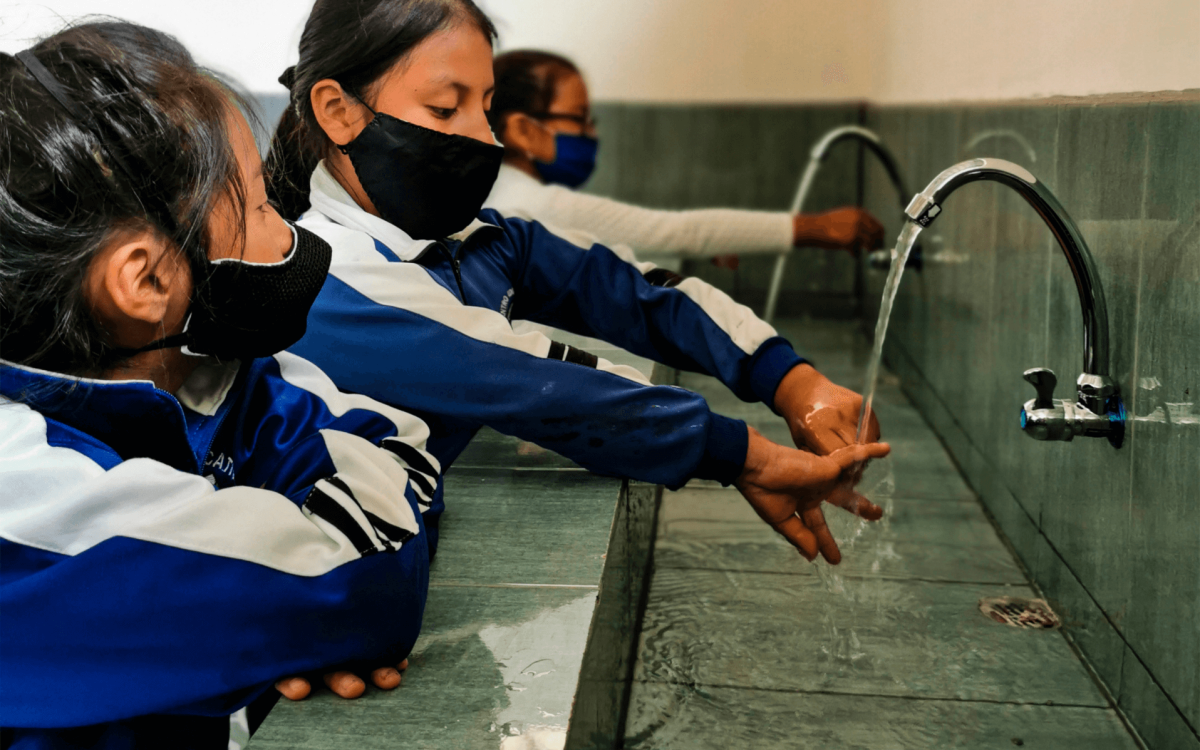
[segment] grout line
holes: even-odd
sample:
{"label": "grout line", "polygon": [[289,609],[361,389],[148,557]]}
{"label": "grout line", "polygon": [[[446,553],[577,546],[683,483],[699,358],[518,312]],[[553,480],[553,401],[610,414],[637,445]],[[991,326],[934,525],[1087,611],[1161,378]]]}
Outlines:
{"label": "grout line", "polygon": [[1049,701],[1034,701],[948,698],[942,697],[911,695],[899,695],[878,693],[773,687],[756,687],[736,685],[725,685],[694,682],[662,682],[643,679],[639,679],[635,682],[650,685],[661,685],[683,687],[754,691],[788,694],[804,694],[844,697],[853,697],[876,698],[925,702],[982,704],[1024,706],[1043,706],[1049,708],[1073,708],[1105,711],[1110,710],[1110,706],[1074,703],[1064,703]]}
{"label": "grout line", "polygon": [[[839,574],[844,580],[906,582],[957,585],[988,586],[1003,586],[1010,587],[1014,586],[1031,587],[1028,582],[977,581],[940,579],[920,577],[908,577],[877,575],[853,574]],[[812,574],[781,571],[760,570],[731,568],[702,568],[682,565],[660,564],[656,569],[686,570],[783,576],[790,576],[800,578],[812,578]]]}
{"label": "grout line", "polygon": [[571,589],[597,590],[599,585],[579,584],[520,583],[490,583],[446,582],[438,582],[430,581],[429,588],[513,588],[517,589],[536,588]]}

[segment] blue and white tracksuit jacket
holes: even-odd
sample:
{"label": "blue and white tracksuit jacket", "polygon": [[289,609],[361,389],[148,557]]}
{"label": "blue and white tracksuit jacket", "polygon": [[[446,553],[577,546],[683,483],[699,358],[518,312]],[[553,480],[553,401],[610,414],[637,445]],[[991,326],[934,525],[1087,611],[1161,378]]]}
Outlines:
{"label": "blue and white tracksuit jacket", "polygon": [[439,461],[424,450],[429,430],[420,419],[362,396],[343,394],[317,367],[289,353],[240,365],[203,364],[174,396],[148,382],[81,380],[0,362],[0,718],[4,745],[19,748],[212,747],[201,738],[222,732],[227,746],[229,716],[285,676],[376,657],[399,662],[417,639],[427,594],[429,553],[421,514],[441,488]]}
{"label": "blue and white tracksuit jacket", "polygon": [[[516,334],[510,321],[523,319],[607,341],[636,354],[681,369],[715,375],[743,399],[771,404],[782,376],[803,361],[774,329],[723,293],[696,279],[683,279],[647,263],[635,264],[627,247],[621,255],[581,235],[485,211],[466,230],[440,242],[415,241],[397,227],[362,210],[321,164],[311,178],[310,209],[299,222],[334,246],[330,275],[310,314],[307,335],[291,350],[319,365],[342,389],[364,394],[420,415],[431,427],[429,450],[447,467],[482,424],[538,444],[595,471],[679,487],[695,476],[732,483],[744,467],[748,438],[745,423],[712,413],[701,396],[677,387],[650,385],[640,373],[553,341],[538,332]],[[433,542],[440,497],[426,518]]]}

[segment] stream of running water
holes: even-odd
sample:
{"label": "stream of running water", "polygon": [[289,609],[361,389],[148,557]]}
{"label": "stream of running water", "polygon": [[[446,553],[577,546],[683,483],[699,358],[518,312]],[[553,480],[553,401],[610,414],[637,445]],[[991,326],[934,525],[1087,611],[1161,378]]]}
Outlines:
{"label": "stream of running water", "polygon": [[[870,461],[857,478],[857,491],[883,508],[884,516],[874,524],[848,514],[832,514],[828,520],[844,556],[851,554],[856,543],[870,526],[875,526],[874,558],[869,566],[870,576],[849,585],[835,567],[821,564],[816,567],[825,589],[831,594],[857,604],[881,601],[881,579],[876,578],[896,556],[890,521],[894,510],[895,478],[891,458]],[[878,382],[883,346],[891,313],[907,261],[922,227],[907,221],[893,250],[890,269],[883,291],[879,315],[863,388],[863,402],[855,442],[864,443]],[[821,648],[827,660],[825,670],[840,673],[850,670],[872,668],[870,655],[860,642],[856,632],[857,607],[851,607],[849,620],[835,622],[833,605],[825,608],[822,620],[826,638]]]}
{"label": "stream of running water", "polygon": [[890,317],[901,279],[910,254],[922,227],[915,223],[906,221],[905,225],[892,252],[891,266],[884,286],[880,309],[875,331],[872,353],[869,360],[864,386],[862,408],[855,442],[863,443],[876,389],[883,349]]}

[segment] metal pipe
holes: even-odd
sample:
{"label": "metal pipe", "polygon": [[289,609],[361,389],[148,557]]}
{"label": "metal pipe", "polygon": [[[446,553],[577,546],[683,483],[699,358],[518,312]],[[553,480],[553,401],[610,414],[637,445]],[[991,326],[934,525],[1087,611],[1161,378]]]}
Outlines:
{"label": "metal pipe", "polygon": [[[839,142],[852,139],[859,141],[875,154],[883,165],[898,193],[901,209],[904,209],[909,195],[892,154],[883,144],[878,135],[869,129],[855,125],[847,125],[830,130],[811,148],[810,157],[800,181],[790,211],[794,215],[800,213],[821,165],[834,145]],[[768,324],[773,320],[780,292],[789,250],[778,255],[769,288],[763,318]]]}
{"label": "metal pipe", "polygon": [[1026,169],[1014,163],[996,159],[973,159],[948,168],[941,173],[920,193],[915,196],[905,210],[907,219],[927,228],[942,211],[942,204],[949,195],[965,184],[982,180],[998,182],[1012,188],[1027,202],[1049,227],[1065,256],[1074,278],[1081,306],[1084,334],[1084,373],[1107,377],[1109,373],[1109,345],[1107,305],[1091,253],[1077,226],[1055,196]]}

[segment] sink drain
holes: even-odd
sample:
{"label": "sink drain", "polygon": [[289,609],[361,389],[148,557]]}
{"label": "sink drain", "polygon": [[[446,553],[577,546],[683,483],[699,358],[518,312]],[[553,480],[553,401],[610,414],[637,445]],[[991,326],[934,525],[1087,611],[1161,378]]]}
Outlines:
{"label": "sink drain", "polygon": [[979,607],[981,612],[996,622],[1022,628],[1039,629],[1051,629],[1060,627],[1061,621],[1044,599],[1028,599],[1004,596],[1006,597],[985,597],[980,600]]}

